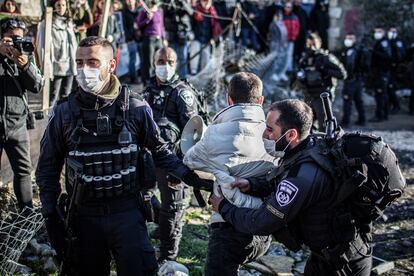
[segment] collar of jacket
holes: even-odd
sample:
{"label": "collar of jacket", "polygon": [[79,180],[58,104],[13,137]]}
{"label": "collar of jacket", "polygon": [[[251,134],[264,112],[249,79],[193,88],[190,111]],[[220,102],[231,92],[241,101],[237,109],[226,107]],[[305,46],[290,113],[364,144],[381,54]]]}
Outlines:
{"label": "collar of jacket", "polygon": [[218,124],[226,122],[235,121],[242,121],[261,122],[265,122],[265,115],[261,105],[259,104],[234,104],[224,109],[217,113],[213,119],[212,124]]}
{"label": "collar of jacket", "polygon": [[66,17],[57,15],[54,15],[53,22],[54,27],[57,29],[64,30],[68,28],[67,21],[68,19]]}
{"label": "collar of jacket", "polygon": [[285,157],[284,155],[283,159],[288,159],[305,149],[314,145],[313,141],[312,143],[310,142],[314,140],[312,140],[310,136],[308,136],[305,140],[301,141],[297,146],[291,149],[287,149],[286,152]]}
{"label": "collar of jacket", "polygon": [[76,98],[81,106],[84,108],[93,109],[95,108],[96,103],[98,103],[99,109],[112,104],[115,99],[119,96],[121,84],[118,79],[115,75],[111,75],[110,84],[108,88],[97,95],[92,93],[85,92],[80,88],[78,89],[79,93],[77,93]]}

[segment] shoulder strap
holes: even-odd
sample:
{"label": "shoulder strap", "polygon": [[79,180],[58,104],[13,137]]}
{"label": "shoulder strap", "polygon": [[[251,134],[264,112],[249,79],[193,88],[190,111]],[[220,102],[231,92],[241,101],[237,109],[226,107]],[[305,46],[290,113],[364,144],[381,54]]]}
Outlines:
{"label": "shoulder strap", "polygon": [[177,80],[177,81],[167,86],[169,88],[166,91],[166,101],[165,99],[162,115],[162,117],[165,117],[166,115],[166,111],[172,92],[172,91],[176,90],[180,85],[182,82],[181,80]]}

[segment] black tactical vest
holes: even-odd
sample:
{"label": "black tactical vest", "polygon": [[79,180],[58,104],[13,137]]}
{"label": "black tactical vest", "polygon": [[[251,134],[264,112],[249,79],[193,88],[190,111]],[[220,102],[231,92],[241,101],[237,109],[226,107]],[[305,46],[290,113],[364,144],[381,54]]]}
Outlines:
{"label": "black tactical vest", "polygon": [[[276,233],[274,233],[274,237],[280,242],[284,244],[291,250],[296,251],[300,249],[302,244],[304,244],[314,251],[319,251],[328,246],[338,243],[334,233],[332,231],[332,225],[336,210],[331,209],[332,202],[332,198],[323,198],[318,202],[306,209],[302,210],[300,214],[283,229]],[[319,162],[325,162],[327,167],[333,164],[325,157],[323,148],[312,138],[307,147],[293,155],[288,157],[283,160],[279,167],[272,170],[267,177],[268,181],[276,185],[289,175],[292,169],[297,168],[302,164],[307,163],[315,163],[319,165]],[[323,171],[325,167],[320,166]]]}
{"label": "black tactical vest", "polygon": [[[77,162],[66,162],[66,177],[67,183],[66,187],[69,189],[74,186],[74,181],[78,181],[79,179],[74,179],[75,171],[81,172],[81,181],[86,185],[89,198],[99,199],[108,198],[115,198],[134,193],[140,189],[138,182],[138,156],[140,149],[133,138],[130,144],[119,145],[119,136],[125,125],[128,129],[128,119],[124,120],[121,100],[123,95],[118,96],[114,103],[98,110],[86,110],[80,108],[76,98],[76,93],[72,93],[68,99],[68,103],[71,114],[71,143],[75,145],[75,149],[69,152],[67,159],[75,160]],[[76,176],[79,178],[79,172]]]}

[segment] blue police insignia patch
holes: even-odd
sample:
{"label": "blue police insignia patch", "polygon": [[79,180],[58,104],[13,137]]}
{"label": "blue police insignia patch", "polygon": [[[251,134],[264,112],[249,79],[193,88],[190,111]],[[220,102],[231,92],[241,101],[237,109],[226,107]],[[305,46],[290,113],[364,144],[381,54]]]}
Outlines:
{"label": "blue police insignia patch", "polygon": [[186,90],[186,91],[181,92],[180,95],[180,96],[186,104],[188,106],[192,106],[194,103],[194,96],[192,92]]}
{"label": "blue police insignia patch", "polygon": [[283,180],[283,181],[279,183],[276,194],[276,199],[278,203],[281,207],[283,207],[287,205],[292,202],[292,201],[295,197],[299,189],[293,184],[287,180]]}

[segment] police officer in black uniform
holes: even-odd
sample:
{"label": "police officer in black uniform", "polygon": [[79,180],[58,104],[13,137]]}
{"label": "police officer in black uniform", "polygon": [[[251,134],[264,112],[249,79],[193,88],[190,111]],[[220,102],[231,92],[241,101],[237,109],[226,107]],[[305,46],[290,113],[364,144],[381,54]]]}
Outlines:
{"label": "police officer in black uniform", "polygon": [[249,194],[267,198],[259,209],[237,208],[221,196],[212,196],[210,200],[214,210],[218,210],[225,220],[233,225],[236,230],[250,234],[261,235],[273,234],[276,239],[292,250],[297,251],[304,245],[308,246],[312,252],[305,268],[305,275],[370,275],[371,263],[370,249],[366,242],[366,237],[345,226],[351,222],[349,217],[339,216],[340,210],[331,207],[334,201],[334,182],[330,175],[310,156],[316,148],[316,138],[309,135],[312,123],[312,112],[309,106],[298,100],[286,100],[273,104],[267,116],[264,137],[276,141],[275,149],[283,155],[280,167],[271,171],[267,177],[268,181],[254,178],[241,179],[231,185]]}
{"label": "police officer in black uniform", "polygon": [[406,55],[406,51],[404,42],[398,37],[398,33],[396,27],[390,27],[387,34],[391,48],[392,52],[391,65],[391,70],[389,87],[388,91],[390,110],[390,114],[394,114],[398,113],[400,109],[400,105],[399,100],[396,94],[397,86],[398,73],[399,67],[404,60]]}
{"label": "police officer in black uniform", "polygon": [[33,60],[33,56],[23,52],[21,43],[26,29],[24,22],[15,19],[2,20],[1,27],[0,56],[0,160],[3,149],[7,155],[14,174],[13,186],[20,210],[26,206],[32,208],[32,191],[30,151],[30,141],[27,129],[28,108],[27,101],[27,90],[36,93],[40,92],[45,81]]}
{"label": "police officer in black uniform", "polygon": [[317,129],[320,131],[324,130],[323,122],[324,120],[324,115],[322,103],[319,95],[324,92],[329,92],[332,100],[334,99],[334,95],[337,84],[337,79],[345,79],[347,76],[346,71],[341,63],[334,55],[330,54],[328,50],[321,49],[321,38],[315,33],[309,33],[306,42],[306,50],[299,62],[299,69],[296,76],[296,83],[300,89],[304,91],[305,100],[312,108],[315,119],[318,123]]}
{"label": "police officer in black uniform", "polygon": [[391,46],[389,42],[385,36],[384,29],[380,27],[376,27],[374,30],[374,38],[376,42],[373,48],[371,60],[371,64],[372,74],[374,84],[376,107],[375,116],[369,121],[374,122],[380,122],[388,119],[389,109],[389,103],[388,92],[390,80],[390,74],[392,59],[392,51]]}
{"label": "police officer in black uniform", "polygon": [[365,111],[362,97],[363,81],[363,72],[368,69],[364,66],[362,50],[356,46],[356,36],[351,33],[346,35],[344,42],[345,48],[341,55],[341,61],[344,65],[348,76],[344,83],[342,92],[343,94],[343,115],[341,125],[344,127],[348,127],[350,123],[352,106],[352,102],[355,102],[355,106],[358,112],[358,119],[355,124],[361,126],[365,125]]}
{"label": "police officer in black uniform", "polygon": [[[407,50],[406,59],[409,63],[409,71],[408,75],[410,80],[414,79],[414,44],[413,42]],[[414,115],[414,82],[411,82],[411,88],[410,86],[411,92],[411,93],[409,101],[409,113],[410,115]]]}
{"label": "police officer in black uniform", "polygon": [[[190,85],[184,81],[180,79],[176,72],[177,62],[177,57],[175,51],[171,48],[162,48],[155,53],[154,60],[156,76],[151,79],[150,84],[144,91],[145,98],[151,107],[154,113],[154,119],[160,129],[162,138],[169,143],[171,151],[179,154],[179,142],[182,130],[189,119],[193,116],[198,114],[198,107],[196,93]],[[158,185],[161,195],[161,208],[159,212],[159,234],[161,243],[159,260],[174,260],[177,256],[179,243],[181,238],[182,226],[183,226],[182,219],[189,200],[189,191],[186,185],[168,174],[167,170],[161,168],[157,168],[157,179]]]}
{"label": "police officer in black uniform", "polygon": [[[138,96],[128,96],[128,89],[122,87],[114,74],[116,66],[112,44],[104,38],[88,37],[80,42],[76,53],[78,90],[71,93],[68,99],[63,100],[55,106],[50,116],[47,128],[41,142],[41,147],[36,177],[40,190],[42,209],[51,243],[64,263],[70,262],[69,270],[65,270],[65,275],[73,275],[74,271],[78,275],[109,275],[111,259],[115,259],[118,275],[152,275],[157,267],[155,255],[148,236],[145,221],[149,216],[140,192],[145,188],[150,177],[148,169],[151,159],[142,159],[141,156],[148,155],[146,148],[151,150],[155,164],[168,170],[189,184],[198,182],[199,178],[192,172],[169,150],[167,145],[159,137],[159,131],[152,117],[152,111],[145,101]],[[70,234],[75,237],[70,244],[65,244],[64,231],[60,217],[66,208],[57,208],[58,198],[62,190],[59,181],[64,162],[66,173],[66,182],[65,187],[70,197],[76,195],[66,206],[70,211],[75,203],[77,211],[66,218],[74,217]]]}
{"label": "police officer in black uniform", "polygon": [[189,42],[194,39],[194,33],[192,32],[191,19],[194,12],[188,0],[169,0],[164,7],[164,24],[168,42],[170,47],[174,49],[177,55],[177,72],[181,78],[185,78],[188,73],[188,58]]}

